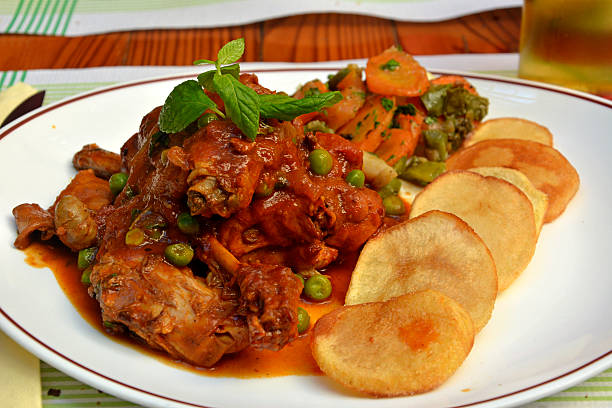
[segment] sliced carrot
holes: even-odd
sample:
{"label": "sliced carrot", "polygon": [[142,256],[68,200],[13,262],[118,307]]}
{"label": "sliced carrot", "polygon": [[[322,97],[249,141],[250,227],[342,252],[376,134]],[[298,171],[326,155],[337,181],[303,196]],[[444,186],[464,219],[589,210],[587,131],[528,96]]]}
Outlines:
{"label": "sliced carrot", "polygon": [[396,128],[392,128],[390,129],[386,129],[382,134],[382,142],[374,153],[388,164],[392,166],[403,156],[411,156],[413,153],[418,141],[418,134],[414,134],[407,130]]}
{"label": "sliced carrot", "polygon": [[306,113],[298,116],[294,118],[292,122],[294,126],[298,127],[302,127],[309,122],[317,118],[321,115],[321,112],[316,111],[314,112]]}
{"label": "sliced carrot", "polygon": [[396,97],[396,102],[398,107],[405,105],[413,105],[416,109],[418,111],[425,115],[427,111],[420,97]]}
{"label": "sliced carrot", "polygon": [[426,115],[424,112],[417,109],[415,115],[403,114],[398,114],[396,118],[399,128],[413,132],[420,133],[422,130],[424,122]]}
{"label": "sliced carrot", "polygon": [[[395,98],[386,98],[382,96],[372,96],[366,100],[365,104],[359,111],[356,116],[338,130],[337,133],[350,140],[363,150],[370,152],[375,151],[382,141],[382,132],[390,126],[395,109]],[[389,103],[383,104],[383,99],[390,100],[392,108],[389,108]]]}
{"label": "sliced carrot", "polygon": [[421,135],[424,116],[417,111],[417,115],[413,115],[397,114],[397,120],[400,128],[394,128],[383,131],[382,136],[382,142],[376,150],[376,155],[386,161],[389,165],[393,165],[403,156],[412,156],[419,141]]}
{"label": "sliced carrot", "polygon": [[337,85],[337,89],[341,91],[342,90],[350,88],[357,88],[365,90],[365,86],[362,79],[362,70],[358,66],[354,65],[350,65],[346,68],[348,68],[348,73],[344,77]]}
{"label": "sliced carrot", "polygon": [[361,77],[361,70],[357,69],[350,69],[346,76],[339,82],[336,88],[340,91],[343,97],[341,101],[326,109],[327,115],[325,121],[330,128],[337,129],[355,117],[360,108],[364,105],[366,93],[366,89]]}
{"label": "sliced carrot", "polygon": [[467,81],[464,77],[456,75],[445,75],[431,80],[431,85],[443,85],[450,84],[456,86],[462,86],[471,93],[475,95],[478,95],[476,90],[474,86]]}
{"label": "sliced carrot", "polygon": [[417,96],[422,94],[427,91],[429,84],[426,70],[411,56],[395,47],[391,47],[380,54],[369,59],[366,68],[366,80],[368,89],[372,92],[383,95],[410,96]]}
{"label": "sliced carrot", "polygon": [[312,89],[317,89],[321,94],[328,91],[327,85],[318,79],[313,80],[306,83],[295,92],[294,97],[299,99],[303,98],[308,91]]}

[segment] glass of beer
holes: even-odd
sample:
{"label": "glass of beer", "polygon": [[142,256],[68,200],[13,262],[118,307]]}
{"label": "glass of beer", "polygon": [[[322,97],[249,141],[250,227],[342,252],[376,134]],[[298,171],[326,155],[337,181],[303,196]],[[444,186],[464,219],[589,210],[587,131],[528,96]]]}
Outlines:
{"label": "glass of beer", "polygon": [[524,0],[521,30],[519,76],[528,79],[552,83],[612,98],[612,0]]}

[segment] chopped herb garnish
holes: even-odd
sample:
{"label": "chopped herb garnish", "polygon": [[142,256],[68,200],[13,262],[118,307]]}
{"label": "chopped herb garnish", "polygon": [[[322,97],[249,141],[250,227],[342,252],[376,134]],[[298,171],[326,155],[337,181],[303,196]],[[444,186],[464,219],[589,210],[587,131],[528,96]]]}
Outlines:
{"label": "chopped herb garnish", "polygon": [[396,111],[399,113],[409,115],[415,115],[416,113],[416,109],[415,105],[411,104],[401,105],[398,106]]}
{"label": "chopped herb garnish", "polygon": [[393,100],[383,97],[381,100],[381,104],[386,111],[390,111],[394,107],[394,103]]}
{"label": "chopped herb garnish", "polygon": [[426,124],[431,125],[437,122],[436,118],[429,116],[427,116],[424,121]]}
{"label": "chopped herb garnish", "polygon": [[380,66],[380,70],[381,69],[385,71],[393,71],[397,70],[400,66],[400,63],[394,59],[390,59],[389,61],[384,64]]}
{"label": "chopped herb garnish", "polygon": [[136,196],[137,194],[137,192],[132,187],[128,185],[125,189],[126,195],[127,198],[130,199]]}

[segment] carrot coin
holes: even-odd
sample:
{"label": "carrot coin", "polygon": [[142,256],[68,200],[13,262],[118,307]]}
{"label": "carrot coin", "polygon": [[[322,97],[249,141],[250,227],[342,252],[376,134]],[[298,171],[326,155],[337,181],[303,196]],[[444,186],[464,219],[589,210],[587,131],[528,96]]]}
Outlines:
{"label": "carrot coin", "polygon": [[366,79],[368,90],[374,93],[384,95],[409,96],[417,96],[423,94],[429,88],[429,83],[426,70],[410,55],[400,50],[395,47],[391,47],[380,54],[369,59],[366,68]]}

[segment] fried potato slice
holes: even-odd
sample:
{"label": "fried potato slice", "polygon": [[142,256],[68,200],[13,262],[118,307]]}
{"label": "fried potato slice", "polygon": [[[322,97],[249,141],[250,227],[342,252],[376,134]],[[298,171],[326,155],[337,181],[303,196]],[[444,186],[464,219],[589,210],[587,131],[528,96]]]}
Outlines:
{"label": "fried potato slice", "polygon": [[470,146],[483,140],[496,139],[518,139],[529,140],[541,143],[551,147],[553,146],[553,136],[549,129],[537,123],[522,118],[507,117],[509,118],[498,118],[488,120],[482,123],[473,131],[469,134],[464,142],[463,146]]}
{"label": "fried potato slice", "polygon": [[507,181],[513,184],[521,190],[530,200],[533,207],[535,220],[538,233],[541,229],[543,222],[544,216],[548,207],[548,197],[546,194],[535,188],[531,182],[524,174],[517,170],[503,167],[476,167],[468,170],[486,176],[496,177]]}
{"label": "fried potato slice", "polygon": [[386,397],[421,393],[434,389],[448,379],[462,363],[472,348],[474,337],[473,323],[465,310],[450,298],[436,291],[427,290],[393,298],[384,302],[375,302],[341,307],[319,319],[313,329],[311,341],[312,353],[321,370],[335,380],[352,389],[379,397]]}
{"label": "fried potato slice", "polygon": [[577,171],[561,153],[553,148],[533,141],[512,139],[484,140],[483,141],[458,151],[447,160],[446,165],[448,170],[469,169],[474,167],[493,166],[514,168],[525,174],[537,189],[548,195],[549,203],[544,219],[544,223],[551,222],[563,213],[568,204],[577,192],[580,182]]}
{"label": "fried potato slice", "polygon": [[491,252],[496,266],[498,277],[498,290],[503,291],[516,279],[529,263],[535,251],[537,236],[535,220],[531,202],[517,187],[499,178],[487,177],[468,171],[451,171],[443,174],[427,186],[416,198],[411,207],[410,219],[434,209],[452,213],[465,221],[480,236]]}
{"label": "fried potato slice", "polygon": [[345,301],[347,305],[386,300],[404,294],[427,289],[437,290],[456,301],[468,312],[474,323],[475,331],[480,331],[490,318],[498,291],[496,267],[492,255],[482,240],[469,225],[453,214],[434,210],[392,227],[368,241],[362,250],[352,275]]}

